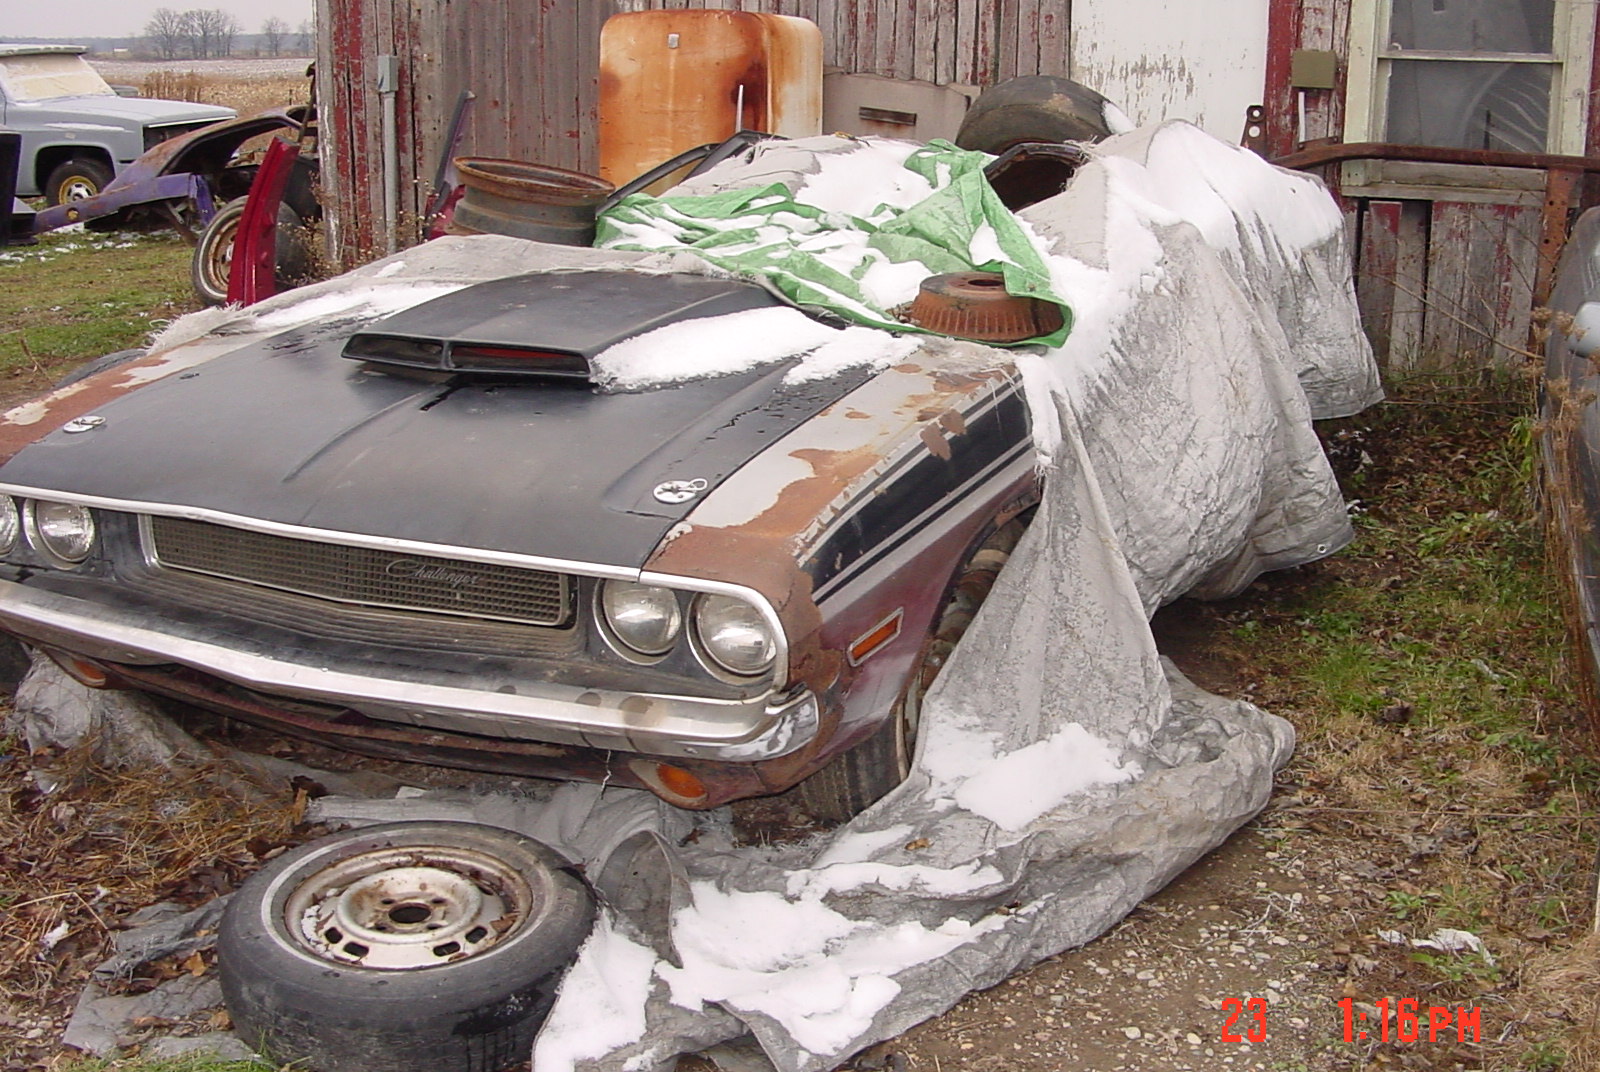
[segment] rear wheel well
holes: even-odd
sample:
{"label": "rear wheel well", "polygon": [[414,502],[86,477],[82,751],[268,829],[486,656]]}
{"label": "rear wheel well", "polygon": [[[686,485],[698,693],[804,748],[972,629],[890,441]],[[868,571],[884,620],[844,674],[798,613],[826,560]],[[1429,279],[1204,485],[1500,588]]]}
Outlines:
{"label": "rear wheel well", "polygon": [[43,190],[48,177],[55,168],[72,159],[91,160],[105,167],[115,174],[116,168],[110,153],[102,147],[93,145],[57,145],[41,148],[36,154],[33,168],[35,188]]}

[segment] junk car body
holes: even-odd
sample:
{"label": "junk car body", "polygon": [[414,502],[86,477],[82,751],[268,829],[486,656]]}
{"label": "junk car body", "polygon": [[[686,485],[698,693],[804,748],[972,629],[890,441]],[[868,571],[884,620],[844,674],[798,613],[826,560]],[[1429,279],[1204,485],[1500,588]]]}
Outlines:
{"label": "junk car body", "polygon": [[1016,372],[996,349],[937,337],[889,370],[787,385],[782,364],[651,391],[604,393],[589,384],[588,359],[614,342],[675,321],[780,304],[759,286],[700,276],[579,269],[481,282],[382,319],[290,331],[215,355],[216,339],[137,358],[80,381],[8,420],[0,487],[0,623],[90,684],[140,689],[367,753],[464,767],[635,785],[688,808],[785,790],[844,753],[868,762],[867,785],[836,787],[841,812],[858,808],[901,776],[911,711],[891,719],[972,556],[1035,501],[1028,419]]}
{"label": "junk car body", "polygon": [[[845,335],[727,271],[640,252],[576,249],[492,235],[441,239],[241,313],[221,310],[213,331],[137,353],[0,416],[0,624],[88,685],[142,690],[368,754],[500,772],[642,787],[680,807],[708,807],[794,788],[808,812],[845,819],[899,783],[910,769],[923,690],[933,681],[1040,501],[1026,362],[1016,354],[971,340],[851,327],[878,360],[820,361],[807,371],[802,348],[642,387],[607,378],[617,351],[632,347],[638,367],[688,361],[715,343],[737,354],[761,348],[760,333]],[[1175,504],[1153,525],[1209,532],[1214,525],[1243,526],[1200,558],[1167,564],[1172,597],[1222,569],[1235,590],[1261,570],[1310,560],[1349,539],[1327,462],[1291,465],[1308,488],[1288,509],[1258,491],[1210,499],[1238,483],[1206,465],[1256,470],[1229,450],[1203,450],[1184,461],[1201,491],[1184,492],[1162,461],[1147,486],[1167,489]],[[1311,179],[1271,177],[1266,164],[1184,126],[1133,135],[1121,151],[1144,160],[1148,145],[1183,147],[1174,172],[1191,182],[1186,152],[1288,186],[1275,202],[1289,220],[1312,213],[1322,267],[1304,273],[1279,241],[1239,247],[1281,258],[1255,274],[1253,300],[1326,336],[1316,317],[1355,321],[1337,212]],[[1166,435],[1226,421],[1309,420],[1307,398],[1285,368],[1265,374],[1285,397],[1270,407],[1196,385],[1194,398],[1174,398]],[[985,166],[979,198],[1014,187],[1020,202],[1065,210],[1078,203],[1055,196],[1083,156],[1027,150]],[[1370,354],[1357,340],[1335,350],[1349,372],[1330,382],[1322,413],[1352,412],[1377,396]],[[747,165],[764,183],[788,159],[804,174],[825,152],[853,167],[854,140],[777,144]],[[1107,218],[1107,166],[1082,185],[1087,198],[1075,210],[1048,213],[1056,234]],[[1245,316],[1244,291],[1232,282],[1184,306]],[[1145,405],[1137,390],[1098,393],[1105,421]],[[1168,332],[1177,291],[1134,306]],[[374,296],[405,281],[450,284],[386,305]],[[1321,381],[1321,356],[1298,371]]]}

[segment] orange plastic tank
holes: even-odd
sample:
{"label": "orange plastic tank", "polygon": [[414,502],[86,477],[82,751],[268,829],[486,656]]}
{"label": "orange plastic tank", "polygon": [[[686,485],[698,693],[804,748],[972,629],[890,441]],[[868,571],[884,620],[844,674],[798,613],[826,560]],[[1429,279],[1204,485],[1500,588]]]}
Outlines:
{"label": "orange plastic tank", "polygon": [[768,14],[715,10],[651,10],[614,15],[602,26],[600,66],[600,175],[617,186],[687,149],[722,140],[744,128],[797,138],[821,132],[822,44],[820,29],[808,19]]}

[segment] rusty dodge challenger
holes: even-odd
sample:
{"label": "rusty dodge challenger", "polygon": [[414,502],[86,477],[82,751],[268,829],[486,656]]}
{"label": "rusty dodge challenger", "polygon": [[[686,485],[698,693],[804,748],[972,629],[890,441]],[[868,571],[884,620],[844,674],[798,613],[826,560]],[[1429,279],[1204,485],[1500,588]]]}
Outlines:
{"label": "rusty dodge challenger", "polygon": [[650,391],[604,392],[590,384],[590,360],[616,342],[674,322],[782,304],[760,286],[701,276],[594,270],[542,272],[477,283],[378,319],[347,318],[262,337],[246,346],[224,336],[120,360],[7,417],[0,483],[0,623],[90,686],[137,689],[357,752],[472,769],[639,786],[688,809],[786,790],[805,780],[806,809],[832,819],[853,814],[899,782],[908,766],[920,690],[953,644],[1036,498],[1028,417],[1016,372],[986,347],[941,340],[986,355],[966,374],[915,363],[788,385],[784,363]]}

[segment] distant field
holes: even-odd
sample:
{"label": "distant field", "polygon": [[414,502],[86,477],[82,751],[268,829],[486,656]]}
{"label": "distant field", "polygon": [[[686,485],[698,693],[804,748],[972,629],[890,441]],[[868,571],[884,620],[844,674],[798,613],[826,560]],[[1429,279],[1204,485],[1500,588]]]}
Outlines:
{"label": "distant field", "polygon": [[226,106],[245,114],[269,107],[307,103],[310,84],[304,73],[310,61],[304,57],[279,57],[154,62],[94,59],[91,63],[109,83],[139,86],[143,96],[183,100]]}
{"label": "distant field", "polygon": [[204,76],[229,79],[238,78],[270,78],[302,74],[310,61],[309,57],[243,57],[220,59],[155,61],[111,60],[92,57],[90,63],[108,82],[136,84],[149,74],[159,71],[195,72]]}

